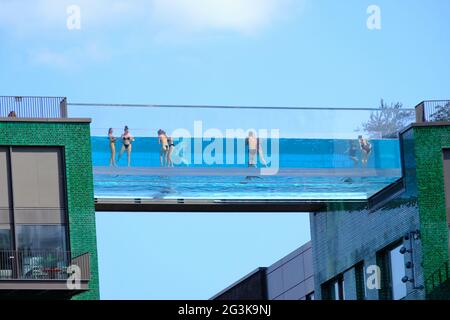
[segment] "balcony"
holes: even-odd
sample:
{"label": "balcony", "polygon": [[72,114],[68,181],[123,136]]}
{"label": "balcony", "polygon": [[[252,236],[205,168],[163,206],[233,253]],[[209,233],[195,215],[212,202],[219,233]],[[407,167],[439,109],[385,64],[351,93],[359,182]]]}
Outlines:
{"label": "balcony", "polygon": [[416,111],[416,123],[433,122],[450,122],[450,100],[431,100],[429,101],[424,101],[419,104],[415,107]]}
{"label": "balcony", "polygon": [[89,253],[76,256],[72,255],[71,252],[59,251],[0,251],[0,296],[16,295],[19,291],[23,296],[41,294],[51,292],[60,297],[69,297],[88,290],[88,285],[90,278],[90,257]]}

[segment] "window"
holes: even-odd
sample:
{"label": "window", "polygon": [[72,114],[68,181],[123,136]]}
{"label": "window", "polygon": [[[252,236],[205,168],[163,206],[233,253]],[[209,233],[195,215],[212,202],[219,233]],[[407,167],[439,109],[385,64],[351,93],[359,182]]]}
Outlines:
{"label": "window", "polygon": [[0,224],[10,224],[11,207],[11,203],[10,198],[11,198],[9,173],[9,149],[4,147],[0,147]]}
{"label": "window", "polygon": [[10,225],[0,225],[0,251],[11,250],[11,234]]}
{"label": "window", "polygon": [[355,272],[356,292],[356,296],[357,300],[363,300],[365,299],[367,295],[366,286],[366,279],[364,266],[364,262],[361,262],[356,265],[355,266]]}
{"label": "window", "polygon": [[12,265],[13,261],[11,258],[11,234],[10,225],[0,225],[0,279],[10,278],[12,275]]}
{"label": "window", "polygon": [[405,275],[405,268],[404,255],[400,253],[400,248],[401,250],[402,244],[389,251],[390,270],[392,293],[392,300],[400,300],[406,296],[406,284],[402,282],[402,279]]}
{"label": "window", "polygon": [[305,300],[315,300],[314,293],[314,292],[311,293],[306,295]]}
{"label": "window", "polygon": [[326,300],[345,300],[345,296],[344,281],[343,276],[342,274],[329,281],[322,286],[323,298]]}
{"label": "window", "polygon": [[49,251],[67,251],[66,226],[65,183],[63,165],[63,149],[58,147],[0,147],[0,251],[15,250],[24,252]]}
{"label": "window", "polygon": [[65,227],[61,225],[19,225],[16,227],[17,237],[17,249],[21,251],[66,251]]}
{"label": "window", "polygon": [[399,252],[403,245],[404,244],[400,241],[382,250],[377,255],[377,262],[381,269],[381,289],[379,298],[383,300],[399,300],[405,297],[407,292],[406,288],[406,284],[402,282],[402,279],[405,275],[405,266],[404,255]]}

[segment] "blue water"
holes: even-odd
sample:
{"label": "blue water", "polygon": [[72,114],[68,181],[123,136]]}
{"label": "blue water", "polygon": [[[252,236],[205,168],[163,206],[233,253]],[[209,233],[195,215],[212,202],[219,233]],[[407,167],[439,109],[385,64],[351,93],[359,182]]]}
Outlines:
{"label": "blue water", "polygon": [[[307,170],[323,169],[326,174],[310,174],[303,176],[299,174],[291,176],[264,176],[250,180],[244,176],[215,175],[205,176],[168,175],[163,171],[156,173],[139,175],[138,169],[159,167],[159,146],[156,138],[137,138],[133,145],[131,167],[126,169],[126,154],[118,164],[120,170],[101,168],[108,166],[110,153],[107,137],[92,137],[94,173],[98,167],[104,170],[94,175],[95,197],[166,199],[328,199],[366,199],[400,178],[400,161],[399,142],[395,140],[372,140],[373,150],[368,163],[369,174],[362,169],[360,163],[356,169],[347,152],[350,140],[316,139],[279,139],[279,165],[281,169]],[[189,168],[245,168],[246,164],[193,164],[194,154],[191,154]],[[270,158],[271,152],[269,139],[265,152]],[[202,141],[203,151],[210,142]],[[225,162],[225,156],[221,154],[216,156]],[[115,149],[120,150],[121,145],[118,141]],[[359,148],[356,156],[361,159]],[[236,149],[233,155],[237,160]],[[345,176],[352,171],[352,176]],[[190,140],[193,149],[194,141]],[[339,175],[341,171],[347,173]]]}
{"label": "blue water", "polygon": [[[279,164],[281,168],[353,168],[353,162],[346,153],[349,145],[349,140],[339,139],[279,139]],[[391,168],[400,168],[400,161],[399,144],[398,140],[372,140],[373,150],[368,163],[367,167],[380,169]],[[157,167],[160,165],[159,160],[159,154],[160,146],[158,145],[157,138],[137,138],[133,144],[132,159],[132,166],[141,167]],[[108,137],[92,137],[93,166],[108,166],[110,154],[108,141]],[[245,167],[245,164],[225,164],[225,155],[220,155],[224,164],[215,164],[207,166],[227,167]],[[191,166],[205,166],[207,164],[194,164],[194,142],[192,138],[190,141],[192,153],[190,159]],[[267,150],[263,150],[269,155],[271,155],[271,139],[267,141]],[[118,164],[120,166],[127,166],[126,156],[124,156]],[[234,138],[234,158],[236,163],[237,156],[236,147],[238,143]],[[203,150],[212,142],[202,141]],[[116,146],[117,153],[121,147],[121,142],[117,141]],[[223,151],[227,150],[226,145],[227,141],[223,140]],[[358,147],[357,158],[361,158]]]}

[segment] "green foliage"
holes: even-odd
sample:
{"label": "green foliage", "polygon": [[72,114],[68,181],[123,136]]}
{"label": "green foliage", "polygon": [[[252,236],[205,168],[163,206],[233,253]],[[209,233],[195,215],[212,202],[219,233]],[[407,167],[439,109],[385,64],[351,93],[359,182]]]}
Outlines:
{"label": "green foliage", "polygon": [[414,112],[409,110],[404,110],[402,103],[398,102],[394,104],[392,103],[389,105],[385,103],[382,98],[380,105],[380,109],[371,113],[369,120],[365,123],[361,124],[364,131],[371,135],[381,133],[382,138],[395,138],[398,136],[398,132],[408,125],[409,121],[411,123],[414,116]]}

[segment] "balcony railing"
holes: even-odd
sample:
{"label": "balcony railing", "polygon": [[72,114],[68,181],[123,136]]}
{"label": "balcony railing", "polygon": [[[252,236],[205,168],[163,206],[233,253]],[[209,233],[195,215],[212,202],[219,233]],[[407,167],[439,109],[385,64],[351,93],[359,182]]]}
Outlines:
{"label": "balcony railing", "polygon": [[90,275],[90,269],[89,252],[72,258],[71,252],[63,251],[0,251],[0,282],[7,280],[43,280],[47,281],[56,280],[68,280],[69,278],[81,281],[89,281]]}
{"label": "balcony railing", "polygon": [[40,97],[0,96],[0,117],[36,118],[67,118],[67,99],[63,97]]}
{"label": "balcony railing", "polygon": [[416,106],[416,123],[431,122],[450,122],[450,100],[435,100],[431,101],[424,101]]}

